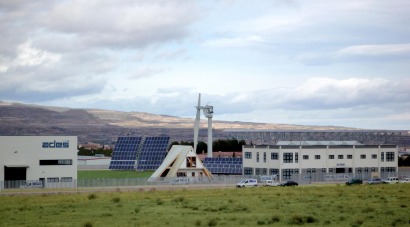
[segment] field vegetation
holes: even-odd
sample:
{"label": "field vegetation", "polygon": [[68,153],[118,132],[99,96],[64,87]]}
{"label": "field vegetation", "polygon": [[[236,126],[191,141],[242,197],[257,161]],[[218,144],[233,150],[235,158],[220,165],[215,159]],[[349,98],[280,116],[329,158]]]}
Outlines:
{"label": "field vegetation", "polygon": [[86,227],[97,226],[286,226],[290,225],[325,226],[408,226],[410,222],[409,210],[410,188],[409,184],[367,185],[348,186],[340,185],[287,187],[227,188],[205,190],[201,189],[189,190],[185,186],[179,190],[160,191],[155,188],[131,192],[87,192],[72,194],[7,195],[1,195],[0,212],[0,226],[82,226]]}

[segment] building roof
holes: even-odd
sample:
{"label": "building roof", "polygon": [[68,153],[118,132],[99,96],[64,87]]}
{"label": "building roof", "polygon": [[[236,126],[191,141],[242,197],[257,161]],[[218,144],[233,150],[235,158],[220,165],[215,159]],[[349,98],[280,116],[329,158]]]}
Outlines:
{"label": "building roof", "polygon": [[328,146],[329,145],[338,145],[336,146],[343,145],[364,145],[356,141],[278,141],[276,145],[284,146],[293,145],[309,146],[324,145]]}

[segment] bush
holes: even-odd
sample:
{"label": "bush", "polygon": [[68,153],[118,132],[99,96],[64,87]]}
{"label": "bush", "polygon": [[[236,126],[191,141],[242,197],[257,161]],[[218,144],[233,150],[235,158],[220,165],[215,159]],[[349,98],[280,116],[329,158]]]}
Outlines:
{"label": "bush", "polygon": [[89,196],[88,194],[88,199],[91,200],[95,199],[98,197],[94,194],[90,194]]}

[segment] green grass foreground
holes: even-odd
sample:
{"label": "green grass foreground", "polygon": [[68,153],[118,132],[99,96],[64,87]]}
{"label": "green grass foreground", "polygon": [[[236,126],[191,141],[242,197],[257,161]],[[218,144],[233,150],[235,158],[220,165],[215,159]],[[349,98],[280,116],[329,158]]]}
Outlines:
{"label": "green grass foreground", "polygon": [[80,170],[78,171],[77,172],[77,178],[80,179],[87,179],[108,178],[148,178],[152,175],[153,171],[149,171],[139,172],[133,171],[117,170],[119,171],[113,170]]}
{"label": "green grass foreground", "polygon": [[269,188],[263,187],[238,189],[232,188],[201,190],[203,189],[189,190],[185,189],[165,191],[159,191],[152,189],[148,191],[97,193],[22,195],[0,195],[0,226],[82,226],[86,227],[97,226],[267,226],[301,225],[320,226],[408,226],[410,221],[409,209],[410,193],[410,184],[395,184],[393,185],[374,185],[346,186],[342,185],[322,186],[274,187]]}

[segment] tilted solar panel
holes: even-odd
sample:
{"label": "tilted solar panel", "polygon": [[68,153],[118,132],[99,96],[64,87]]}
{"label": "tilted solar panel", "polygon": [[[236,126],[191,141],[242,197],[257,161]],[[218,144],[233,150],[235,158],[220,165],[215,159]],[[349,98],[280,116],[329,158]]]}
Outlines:
{"label": "tilted solar panel", "polygon": [[137,153],[142,137],[118,137],[118,139],[113,152],[112,154],[112,158],[110,164],[109,169],[118,170],[129,170],[134,169],[135,163],[137,159]]}

